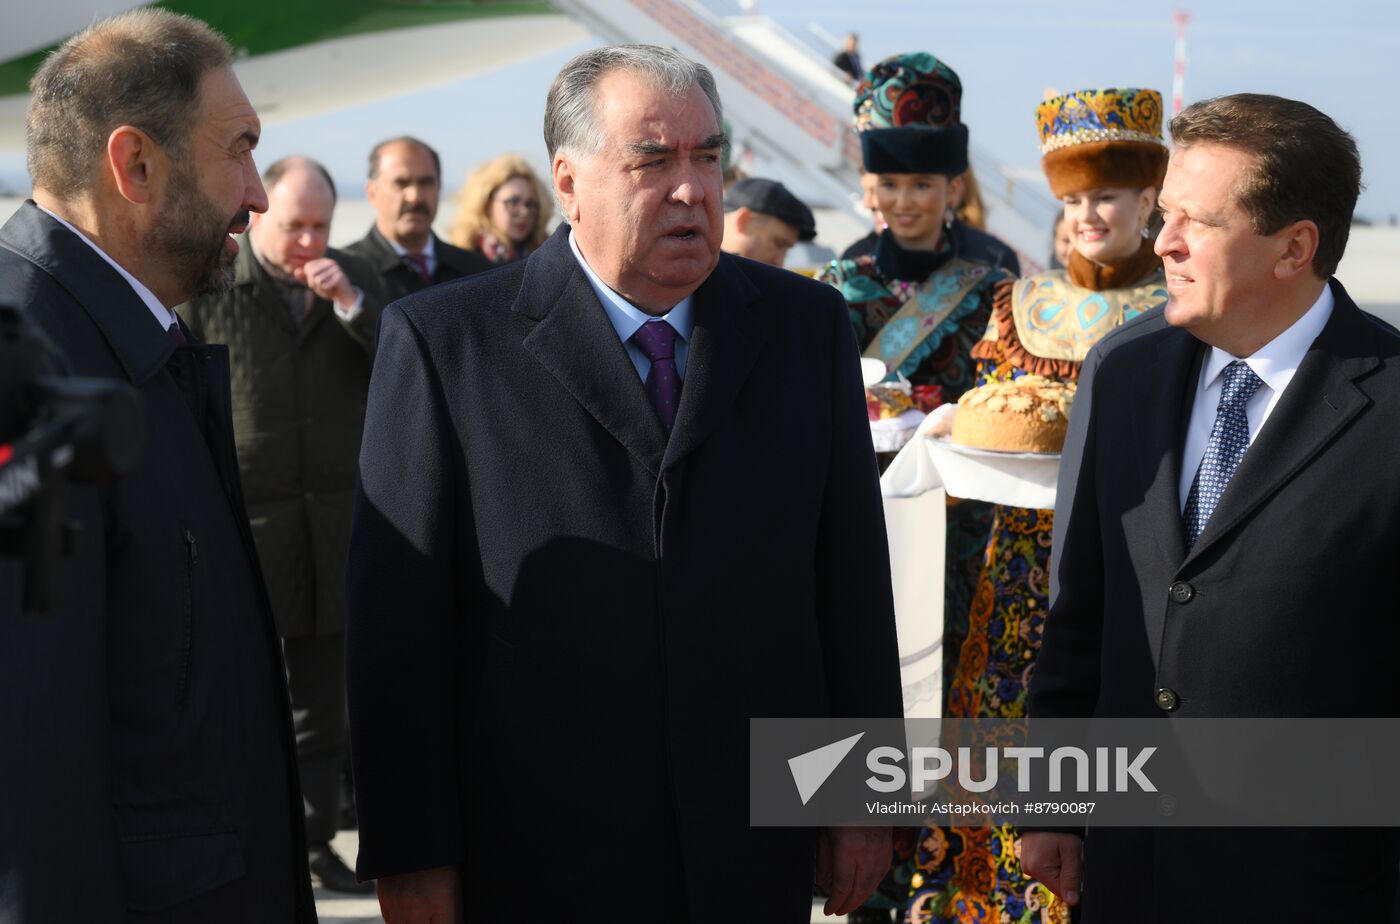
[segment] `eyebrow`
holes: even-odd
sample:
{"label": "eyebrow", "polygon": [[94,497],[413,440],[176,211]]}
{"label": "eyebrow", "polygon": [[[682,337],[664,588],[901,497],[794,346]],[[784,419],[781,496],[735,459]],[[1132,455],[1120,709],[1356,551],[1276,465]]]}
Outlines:
{"label": "eyebrow", "polygon": [[[677,149],[675,146],[668,146],[656,141],[642,141],[629,144],[626,150],[635,155],[642,155],[646,156],[676,153]],[[695,147],[699,150],[721,149],[729,147],[729,140],[723,132],[710,135]]]}
{"label": "eyebrow", "polygon": [[1174,204],[1159,199],[1157,210],[1161,212],[1171,209],[1180,212],[1192,219],[1210,225],[1225,225],[1225,216],[1213,213],[1186,204]]}

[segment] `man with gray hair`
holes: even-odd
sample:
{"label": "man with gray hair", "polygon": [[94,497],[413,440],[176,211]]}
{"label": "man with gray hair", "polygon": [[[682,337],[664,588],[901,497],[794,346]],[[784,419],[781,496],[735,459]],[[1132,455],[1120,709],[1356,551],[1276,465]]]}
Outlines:
{"label": "man with gray hair", "polygon": [[[369,400],[350,553],[347,640],[352,747],[361,821],[360,877],[376,877],[387,920],[511,920],[548,885],[550,903],[617,920],[806,922],[810,915],[814,857],[835,913],[856,908],[889,866],[887,829],[750,829],[746,758],[751,716],[900,716],[901,706],[886,538],[855,347],[843,303],[833,290],[776,268],[722,254],[721,108],[710,71],[664,48],[624,46],[589,51],[565,65],[548,94],[544,133],[565,225],[525,261],[406,297],[384,312]],[[774,479],[754,478],[754,459],[792,461]]]}
{"label": "man with gray hair", "polygon": [[74,374],[123,381],[138,392],[145,415],[145,446],[134,468],[111,485],[70,488],[68,515],[81,529],[77,555],[61,563],[62,604],[46,615],[20,611],[15,563],[0,564],[0,922],[299,922],[316,920],[302,844],[301,808],[283,663],[245,509],[231,432],[227,349],[199,343],[172,312],[176,303],[228,286],[238,246],[232,237],[268,204],[251,155],[261,127],[231,68],[230,45],[202,22],[148,7],[98,23],[64,43],[35,74],[26,125],[33,195],[0,230],[0,300],[23,309],[67,356]]}

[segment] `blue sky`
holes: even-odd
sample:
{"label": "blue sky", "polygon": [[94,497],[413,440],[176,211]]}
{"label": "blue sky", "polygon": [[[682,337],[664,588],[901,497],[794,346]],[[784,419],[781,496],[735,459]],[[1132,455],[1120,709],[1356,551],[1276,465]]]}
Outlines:
{"label": "blue sky", "polygon": [[[1033,112],[1045,90],[1128,85],[1153,87],[1170,96],[1175,35],[1171,15],[1177,4],[1158,0],[1112,3],[1077,0],[991,0],[958,4],[925,0],[758,0],[759,12],[820,47],[813,25],[831,35],[859,31],[866,65],[890,54],[924,49],[940,56],[959,73],[965,88],[963,119],[970,126],[973,144],[1007,165],[1034,169],[1038,163]],[[1380,222],[1400,213],[1400,106],[1400,3],[1344,0],[1323,4],[1301,0],[1200,0],[1182,3],[1191,11],[1186,101],[1233,92],[1267,92],[1307,100],[1357,136],[1367,185],[1357,212]],[[375,141],[401,132],[421,135],[443,153],[447,187],[455,187],[470,167],[503,151],[514,149],[542,168],[545,159],[539,128],[548,81],[570,55],[594,43],[581,44],[488,74],[395,98],[266,128],[259,161],[295,152],[320,157],[344,186],[362,183],[364,155]],[[18,155],[0,155],[0,176],[11,177],[23,167]],[[738,14],[738,0],[705,0],[706,7],[723,14]]]}

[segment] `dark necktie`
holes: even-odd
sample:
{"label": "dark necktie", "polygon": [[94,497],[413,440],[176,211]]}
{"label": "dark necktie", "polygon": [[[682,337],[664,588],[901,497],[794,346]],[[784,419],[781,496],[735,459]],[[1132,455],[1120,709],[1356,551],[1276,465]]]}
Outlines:
{"label": "dark necktie", "polygon": [[682,384],[676,366],[674,352],[677,333],[671,325],[663,320],[654,320],[643,324],[630,338],[652,363],[645,381],[645,390],[668,435],[674,425]]}
{"label": "dark necktie", "polygon": [[404,257],[416,270],[423,279],[425,283],[431,283],[431,278],[428,267],[428,263],[426,254],[420,253],[405,253]]}
{"label": "dark necktie", "polygon": [[1223,383],[1215,418],[1201,462],[1190,489],[1183,514],[1184,535],[1188,551],[1194,546],[1249,447],[1249,429],[1245,405],[1263,383],[1244,361],[1237,360],[1228,364],[1222,373]]}
{"label": "dark necktie", "polygon": [[172,321],[170,325],[167,329],[167,334],[176,346],[181,346],[186,345],[188,341],[179,325],[178,321]]}

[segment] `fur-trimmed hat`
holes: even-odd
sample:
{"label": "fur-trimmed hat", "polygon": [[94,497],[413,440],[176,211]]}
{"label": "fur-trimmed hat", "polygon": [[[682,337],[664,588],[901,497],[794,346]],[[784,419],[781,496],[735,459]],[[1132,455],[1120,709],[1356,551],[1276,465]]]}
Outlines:
{"label": "fur-trimmed hat", "polygon": [[887,58],[872,67],[857,89],[854,105],[856,131],[860,134],[865,169],[872,173],[934,173],[956,176],[968,168],[968,128],[960,122],[961,84],[957,74],[930,53],[908,53]]}
{"label": "fur-trimmed hat", "polygon": [[1120,88],[1079,91],[1041,102],[1036,111],[1042,157],[1042,166],[1054,197],[1098,187],[1161,187],[1168,161],[1168,151],[1162,139],[1162,96],[1157,90]]}

